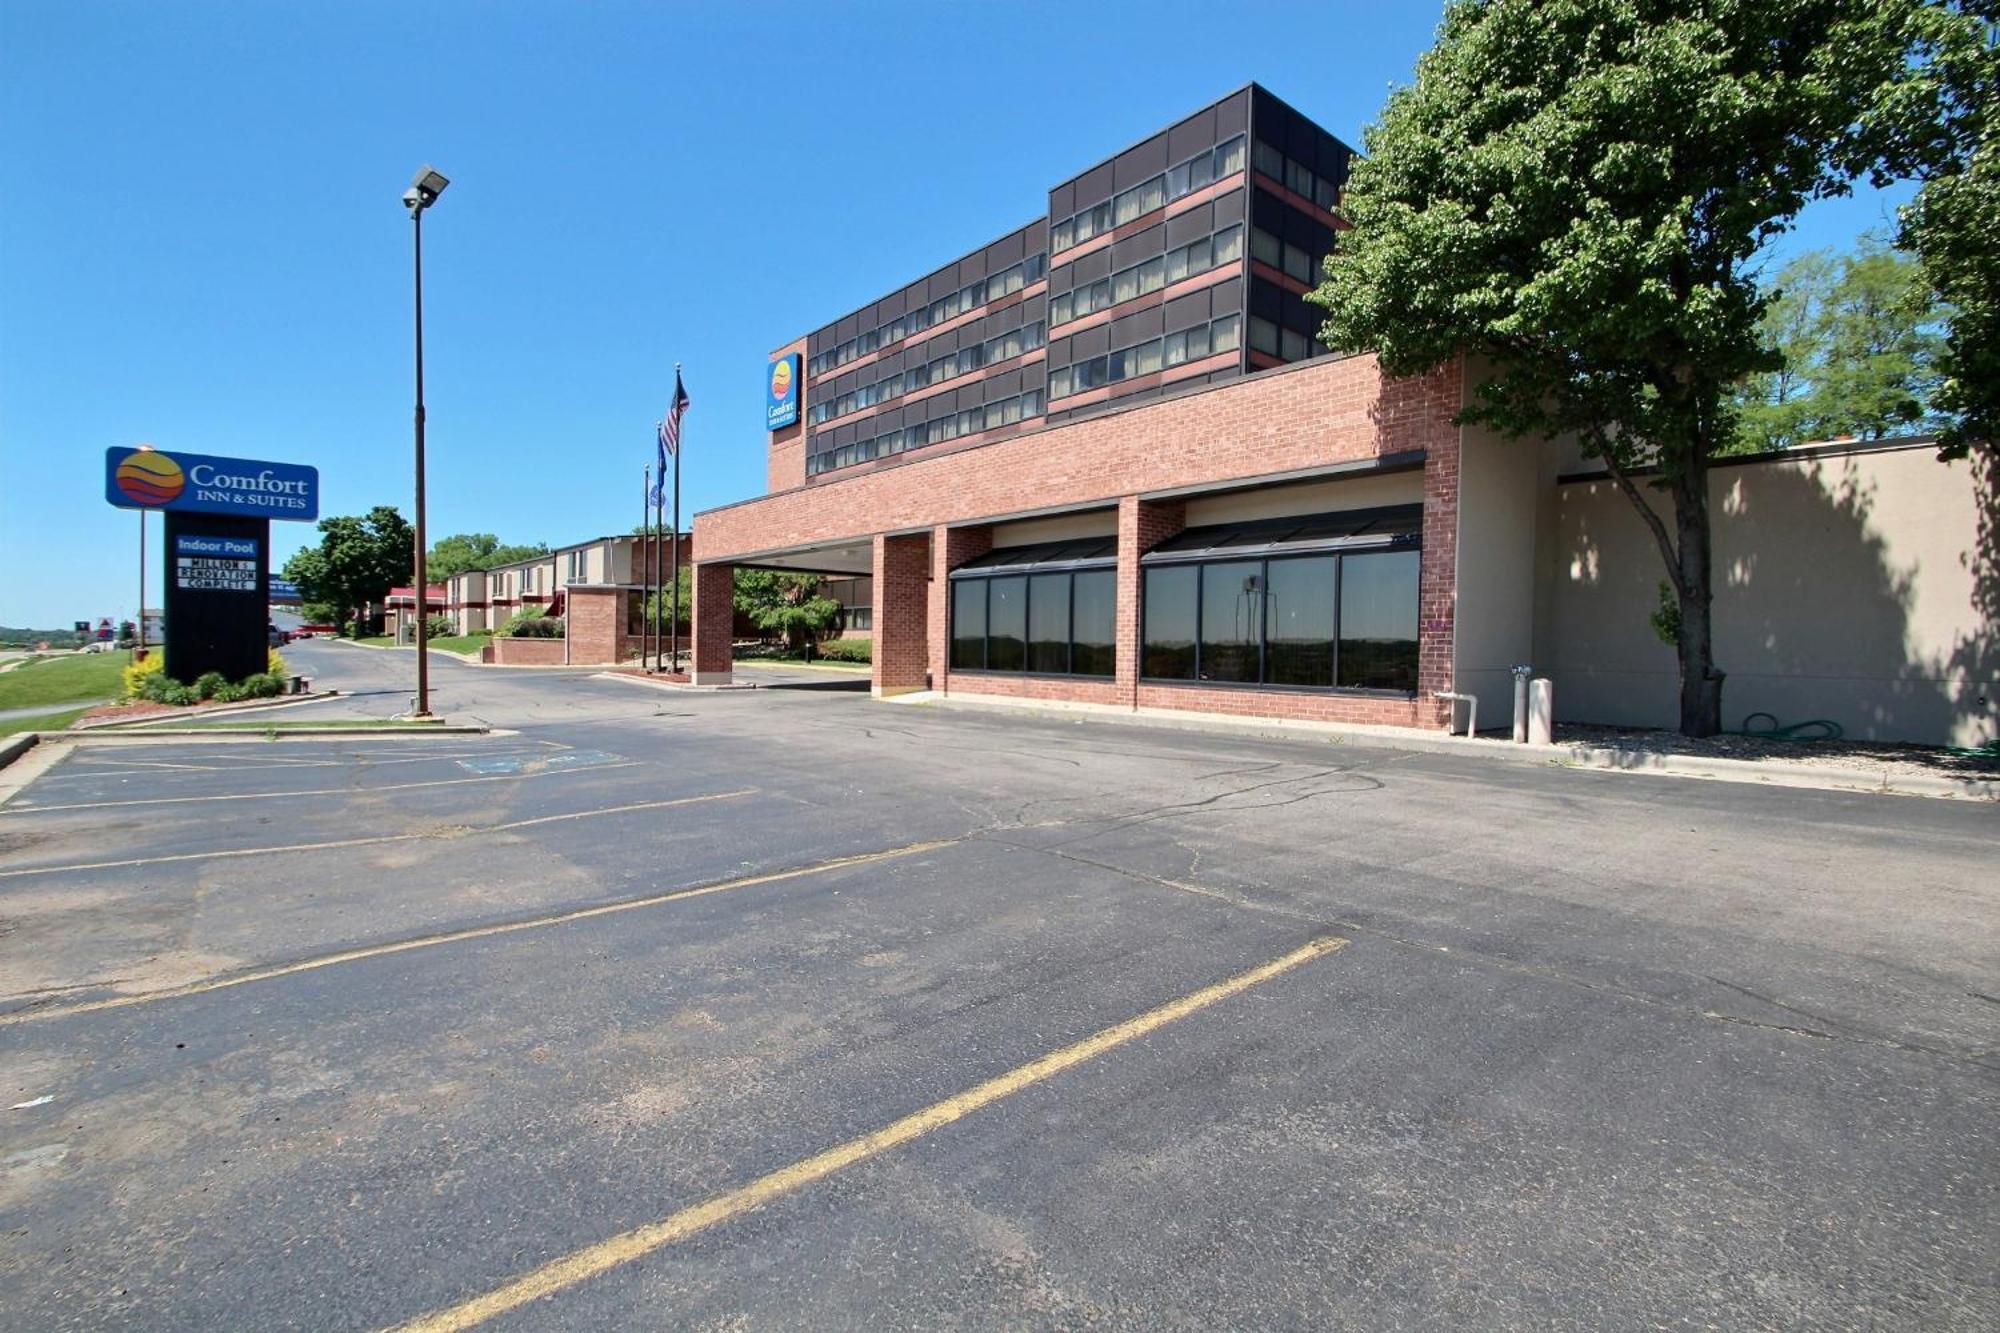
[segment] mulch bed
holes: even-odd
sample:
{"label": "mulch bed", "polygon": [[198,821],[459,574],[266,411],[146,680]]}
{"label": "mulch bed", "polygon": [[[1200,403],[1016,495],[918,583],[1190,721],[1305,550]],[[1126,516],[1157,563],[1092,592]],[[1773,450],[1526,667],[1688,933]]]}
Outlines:
{"label": "mulch bed", "polygon": [[1912,744],[1850,740],[1786,741],[1751,735],[1730,734],[1698,739],[1663,730],[1563,724],[1556,729],[1557,743],[1573,743],[1620,748],[1640,753],[1777,762],[1827,768],[1887,768],[1898,774],[1944,776],[1990,776],[2000,772],[2000,749],[1990,748],[1977,752]]}

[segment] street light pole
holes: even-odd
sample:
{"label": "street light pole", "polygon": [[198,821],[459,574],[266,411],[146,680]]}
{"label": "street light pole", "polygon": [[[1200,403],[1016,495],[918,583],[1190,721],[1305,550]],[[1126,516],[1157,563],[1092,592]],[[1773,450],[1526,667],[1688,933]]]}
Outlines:
{"label": "street light pole", "polygon": [[414,507],[414,601],[416,614],[417,692],[416,718],[430,718],[427,644],[428,636],[425,430],[426,422],[423,389],[423,296],[421,226],[423,214],[448,184],[448,180],[426,164],[418,173],[403,199],[412,216],[414,240],[415,384],[414,443],[415,490]]}

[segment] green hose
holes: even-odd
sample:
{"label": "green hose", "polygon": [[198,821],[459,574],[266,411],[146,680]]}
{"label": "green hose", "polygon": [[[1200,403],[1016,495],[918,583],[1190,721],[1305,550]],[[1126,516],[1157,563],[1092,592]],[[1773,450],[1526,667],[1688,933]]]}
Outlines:
{"label": "green hose", "polygon": [[[1828,719],[1814,719],[1791,724],[1781,725],[1777,716],[1767,712],[1754,712],[1745,718],[1741,729],[1729,734],[1765,740],[1790,743],[1811,743],[1841,740],[1845,732],[1838,723]],[[1762,718],[1766,725],[1757,725]]]}

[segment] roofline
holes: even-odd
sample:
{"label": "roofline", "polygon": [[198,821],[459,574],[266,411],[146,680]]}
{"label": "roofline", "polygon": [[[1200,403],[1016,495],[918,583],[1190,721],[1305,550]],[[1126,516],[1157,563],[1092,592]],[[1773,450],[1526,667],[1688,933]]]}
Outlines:
{"label": "roofline", "polygon": [[[1901,451],[1939,447],[1939,440],[1934,434],[1871,440],[1856,439],[1813,442],[1801,445],[1710,459],[1709,468],[1718,469],[1792,461]],[[1554,481],[1559,485],[1607,480],[1611,474],[1605,467],[1596,468],[1558,475]],[[1627,471],[1631,477],[1657,475],[1660,470],[1656,464]]]}

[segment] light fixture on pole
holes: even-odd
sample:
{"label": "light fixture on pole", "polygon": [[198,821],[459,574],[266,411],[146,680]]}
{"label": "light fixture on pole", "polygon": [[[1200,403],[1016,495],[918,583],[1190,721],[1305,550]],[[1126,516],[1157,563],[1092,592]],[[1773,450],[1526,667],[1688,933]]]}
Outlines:
{"label": "light fixture on pole", "polygon": [[415,717],[429,717],[427,638],[427,561],[425,479],[425,411],[423,395],[423,299],[421,225],[424,213],[449,184],[448,179],[427,164],[420,169],[402,199],[414,223],[415,363],[415,432],[414,597],[416,616],[417,696]]}

